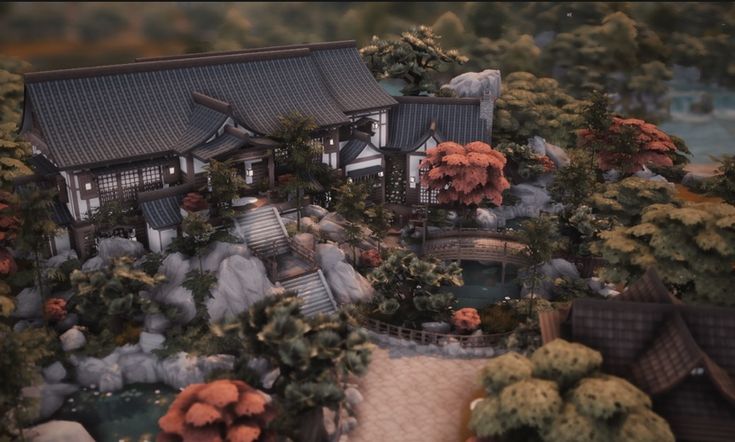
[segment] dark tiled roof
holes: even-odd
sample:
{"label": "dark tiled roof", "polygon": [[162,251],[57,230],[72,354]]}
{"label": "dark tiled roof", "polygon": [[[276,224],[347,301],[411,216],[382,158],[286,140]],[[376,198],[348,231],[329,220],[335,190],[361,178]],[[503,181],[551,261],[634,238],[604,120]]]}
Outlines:
{"label": "dark tiled roof", "polygon": [[186,54],[180,55],[137,59],[141,61],[154,61],[197,58],[204,56],[219,55],[228,55],[298,49],[309,49],[331,93],[343,112],[352,113],[394,106],[396,102],[374,79],[362,60],[356,47],[355,41],[334,42],[307,44],[303,44],[239,50],[215,53]]}
{"label": "dark tiled roof", "polygon": [[620,301],[647,302],[656,303],[681,304],[681,303],[666,287],[653,267],[646,271],[644,275],[632,284],[622,293],[613,299]]}
{"label": "dark tiled roof", "polygon": [[42,177],[49,177],[55,175],[59,173],[59,169],[52,163],[43,155],[38,154],[30,157],[27,161],[35,174]]}
{"label": "dark tiled roof", "polygon": [[348,141],[340,150],[340,164],[343,166],[350,163],[358,157],[367,146],[370,146],[377,150],[378,150],[370,141],[370,136],[365,133],[357,131],[353,131],[353,138]]}
{"label": "dark tiled roof", "polygon": [[147,223],[154,229],[159,230],[175,226],[181,223],[182,219],[180,211],[180,205],[183,195],[174,195],[154,200],[142,202],[139,204]]}
{"label": "dark tiled roof", "polygon": [[238,129],[227,127],[223,134],[206,144],[200,146],[191,151],[193,155],[203,161],[208,161],[213,158],[216,158],[236,150],[247,144],[249,138],[246,132]]}
{"label": "dark tiled roof", "polygon": [[308,49],[293,50],[163,61],[145,62],[123,65],[26,74],[27,96],[36,121],[54,161],[63,169],[132,159],[193,148],[211,136],[225,116],[212,108],[195,102],[193,96],[195,92],[230,105],[236,122],[259,134],[271,134],[278,126],[278,117],[295,111],[313,117],[319,126],[331,126],[346,123],[348,119],[330,93],[316,64]]}
{"label": "dark tiled roof", "polygon": [[669,390],[677,385],[690,375],[692,370],[702,366],[704,355],[697,345],[680,315],[675,313],[660,330],[658,335],[648,347],[646,351],[631,366],[631,377],[637,385],[650,394],[660,394]]}
{"label": "dark tiled roof", "polygon": [[490,135],[487,122],[480,118],[480,100],[468,98],[404,97],[395,97],[400,105],[390,110],[388,148],[409,151],[415,150],[433,134],[440,141],[452,141],[463,144],[475,141],[490,142]]}
{"label": "dark tiled roof", "polygon": [[668,420],[678,440],[689,441],[730,442],[735,431],[735,320],[735,309],[689,305],[673,302],[668,293],[661,290],[655,272],[648,272],[645,281],[631,285],[634,291],[621,298],[624,302],[584,299],[574,301],[571,311],[570,338],[598,350],[603,354],[604,368],[608,371],[627,378],[654,398],[654,410]]}
{"label": "dark tiled roof", "polygon": [[71,214],[67,205],[61,202],[55,197],[51,205],[51,211],[52,209],[51,217],[56,225],[62,227],[66,227],[72,224],[74,220]]}

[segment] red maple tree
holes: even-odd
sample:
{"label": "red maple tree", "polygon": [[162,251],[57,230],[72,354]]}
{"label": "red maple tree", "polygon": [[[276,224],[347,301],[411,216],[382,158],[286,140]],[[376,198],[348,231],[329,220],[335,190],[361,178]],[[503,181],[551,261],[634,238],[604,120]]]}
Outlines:
{"label": "red maple tree", "polygon": [[672,139],[664,132],[654,125],[639,119],[625,119],[613,116],[611,124],[606,131],[583,129],[578,132],[578,147],[597,150],[597,159],[598,167],[602,170],[618,169],[625,173],[634,173],[641,170],[647,165],[669,167],[673,166],[672,155],[676,153],[677,148]]}
{"label": "red maple tree", "polygon": [[468,206],[481,203],[485,198],[499,207],[502,203],[502,192],[511,186],[502,172],[507,161],[504,155],[485,143],[477,141],[463,146],[454,142],[445,142],[427,150],[427,157],[421,161],[420,167],[429,170],[422,177],[422,185],[438,192],[437,201],[442,204],[457,203]]}

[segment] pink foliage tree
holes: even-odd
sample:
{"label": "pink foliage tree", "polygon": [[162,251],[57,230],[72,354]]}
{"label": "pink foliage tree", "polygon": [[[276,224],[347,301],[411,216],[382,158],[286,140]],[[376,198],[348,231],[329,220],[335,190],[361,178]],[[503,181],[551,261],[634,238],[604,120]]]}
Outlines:
{"label": "pink foliage tree", "polygon": [[437,198],[438,203],[447,204],[455,203],[467,206],[476,205],[487,199],[499,207],[502,203],[502,192],[511,186],[504,175],[503,169],[507,162],[505,156],[485,143],[477,141],[463,146],[454,142],[445,142],[427,150],[427,157],[421,161],[420,167],[428,169],[428,173],[422,175],[422,185],[430,189],[438,191]]}
{"label": "pink foliage tree", "polygon": [[673,166],[673,155],[677,153],[677,148],[670,136],[652,124],[639,119],[625,119],[613,116],[611,126],[605,131],[586,129],[579,131],[578,142],[579,147],[592,149],[597,151],[597,166],[604,171],[616,169],[628,174],[642,170],[644,166],[649,165],[665,167]]}

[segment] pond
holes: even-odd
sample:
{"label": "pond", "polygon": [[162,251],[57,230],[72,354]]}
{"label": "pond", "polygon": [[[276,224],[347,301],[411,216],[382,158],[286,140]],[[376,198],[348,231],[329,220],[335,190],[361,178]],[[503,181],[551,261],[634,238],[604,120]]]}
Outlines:
{"label": "pond", "polygon": [[159,430],[157,421],[166,411],[178,392],[165,384],[133,384],[116,393],[101,393],[95,390],[83,389],[68,398],[61,409],[54,415],[53,419],[76,421],[82,424],[89,433],[97,442],[141,441],[154,441]]}
{"label": "pond", "polygon": [[520,286],[517,281],[518,271],[514,265],[506,265],[505,283],[502,282],[502,265],[498,263],[485,263],[474,261],[461,261],[460,265],[463,270],[464,286],[447,288],[446,291],[454,294],[458,299],[457,309],[468,307],[482,309],[507,297],[516,298],[520,295]]}

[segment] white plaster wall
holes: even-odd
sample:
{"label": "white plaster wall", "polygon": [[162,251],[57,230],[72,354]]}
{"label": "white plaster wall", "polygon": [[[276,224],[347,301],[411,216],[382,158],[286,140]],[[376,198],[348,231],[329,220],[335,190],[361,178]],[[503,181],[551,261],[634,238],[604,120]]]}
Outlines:
{"label": "white plaster wall", "polygon": [[195,158],[193,159],[194,165],[194,173],[196,174],[200,173],[205,172],[204,166],[205,167],[207,163],[205,163]]}
{"label": "white plaster wall", "polygon": [[71,243],[68,228],[62,228],[57,231],[56,235],[53,239],[57,255],[67,251],[71,249]]}
{"label": "white plaster wall", "polygon": [[179,156],[179,161],[180,169],[182,176],[186,176],[187,174],[187,161],[186,157],[182,156]]}
{"label": "white plaster wall", "polygon": [[167,229],[159,231],[160,237],[160,241],[161,251],[165,251],[165,250],[177,236],[177,231],[174,227],[170,229]]}

